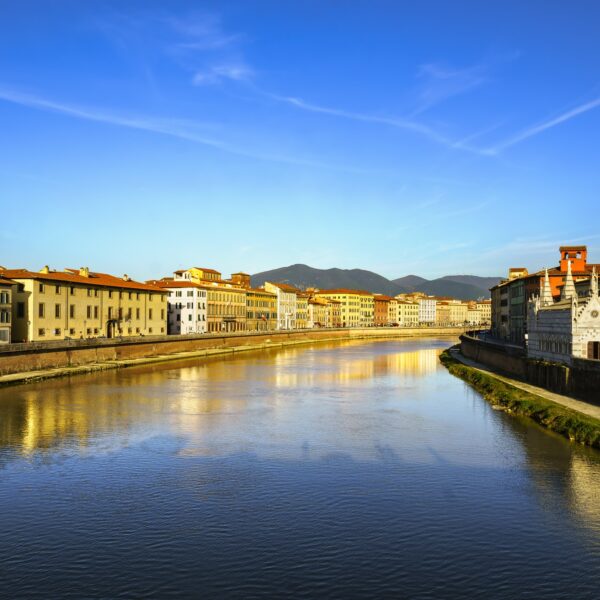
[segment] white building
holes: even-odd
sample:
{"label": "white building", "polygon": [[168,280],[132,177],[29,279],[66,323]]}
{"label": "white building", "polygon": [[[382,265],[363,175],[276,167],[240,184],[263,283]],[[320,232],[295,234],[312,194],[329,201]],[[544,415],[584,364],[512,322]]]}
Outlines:
{"label": "white building", "polygon": [[598,292],[598,279],[595,267],[590,282],[589,296],[578,299],[569,262],[567,275],[560,300],[555,303],[552,297],[548,271],[541,285],[540,296],[532,299],[528,307],[528,338],[527,349],[529,357],[542,360],[571,364],[573,357],[600,360],[600,300]]}
{"label": "white building", "polygon": [[297,297],[298,289],[288,284],[265,282],[265,290],[276,294],[277,298],[277,330],[287,330],[296,328],[297,302]]}
{"label": "white building", "polygon": [[422,297],[418,298],[419,308],[419,323],[426,324],[435,324],[436,320],[436,307],[437,305],[436,298],[432,297]]}
{"label": "white building", "polygon": [[167,298],[168,306],[168,317],[167,330],[169,334],[182,334],[207,333],[207,291],[199,285],[182,279],[160,282],[160,286],[170,292]]}

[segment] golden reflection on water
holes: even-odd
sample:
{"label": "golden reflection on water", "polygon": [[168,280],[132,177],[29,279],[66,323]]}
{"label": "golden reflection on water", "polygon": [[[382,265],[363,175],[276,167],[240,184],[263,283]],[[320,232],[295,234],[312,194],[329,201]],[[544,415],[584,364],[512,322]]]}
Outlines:
{"label": "golden reflection on water", "polygon": [[[405,381],[428,377],[441,368],[438,359],[441,349],[424,347],[407,351],[400,345],[378,346],[376,351],[367,350],[358,341],[342,345],[328,345],[277,350],[195,362],[173,363],[43,383],[0,390],[0,460],[3,447],[13,454],[29,457],[36,453],[67,448],[72,452],[122,447],[153,432],[187,437],[179,455],[212,455],[233,451],[255,451],[264,434],[272,447],[263,451],[277,455],[290,450],[286,445],[297,435],[292,421],[308,417],[297,408],[301,398],[289,395],[310,388],[338,393],[343,388],[342,397],[386,377],[392,386]],[[505,426],[516,431],[512,443],[522,445],[537,493],[542,498],[559,498],[584,522],[600,532],[600,464],[596,453],[578,448],[563,440],[553,442],[547,433],[535,427],[521,426],[507,416]],[[343,407],[327,408],[311,405],[310,411],[328,410],[336,412],[323,412],[323,421],[334,425],[311,438],[312,445],[322,444],[321,451],[328,452],[331,446],[350,452],[358,438],[404,436],[404,444],[419,446],[419,427],[409,425],[409,419],[425,419],[422,414],[403,415],[408,430],[384,431],[388,424],[378,415],[373,415],[349,402]],[[255,413],[264,412],[258,420]]]}
{"label": "golden reflection on water", "polygon": [[289,356],[277,356],[274,361],[276,369],[272,377],[273,384],[278,388],[295,387],[299,385],[312,386],[326,384],[346,384],[394,374],[403,376],[422,377],[434,372],[439,366],[438,359],[441,349],[423,349],[418,351],[387,354],[383,354],[367,358],[351,358],[340,363],[339,356],[313,356],[310,370],[288,372],[286,368],[289,364]]}
{"label": "golden reflection on water", "polygon": [[[120,372],[115,371],[66,380],[49,380],[42,383],[1,390],[2,416],[0,420],[0,445],[28,455],[39,449],[52,449],[67,443],[72,447],[86,448],[91,437],[122,434],[143,423],[163,419],[166,407],[171,424],[185,433],[193,430],[196,437],[204,425],[214,427],[214,423],[203,424],[197,415],[227,415],[231,420],[244,411],[248,402],[243,390],[240,394],[239,382],[249,382],[258,378],[275,390],[302,386],[346,385],[389,375],[423,377],[437,370],[440,349],[425,348],[414,351],[376,354],[364,358],[361,354],[344,356],[336,345],[323,345],[311,353],[305,353],[306,347],[279,350],[260,355],[215,359],[182,366],[170,363]],[[286,400],[275,394],[272,400],[274,408]],[[360,349],[361,342],[348,342],[344,347]],[[304,359],[300,369],[297,360],[300,352]]]}

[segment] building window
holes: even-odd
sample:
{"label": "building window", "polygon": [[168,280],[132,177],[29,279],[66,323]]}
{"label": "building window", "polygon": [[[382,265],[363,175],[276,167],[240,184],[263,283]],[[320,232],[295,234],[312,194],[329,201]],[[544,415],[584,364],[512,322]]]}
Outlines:
{"label": "building window", "polygon": [[72,286],[70,288],[70,295],[75,295],[75,288],[76,287]]}
{"label": "building window", "polygon": [[70,330],[69,328],[69,333],[71,336],[75,335],[75,330],[76,329],[72,328]]}
{"label": "building window", "polygon": [[112,319],[113,315],[113,307],[108,307],[108,319]]}
{"label": "building window", "polygon": [[164,309],[161,309],[161,320],[164,320],[164,316],[165,312]]}
{"label": "building window", "polygon": [[54,335],[56,336],[60,336],[61,334],[61,329],[59,328],[55,328],[54,331]]}
{"label": "building window", "polygon": [[71,319],[75,318],[75,305],[71,304],[70,306],[69,313]]}
{"label": "building window", "polygon": [[24,318],[25,316],[25,303],[23,302],[18,302],[17,305],[17,317],[20,318]]}
{"label": "building window", "polygon": [[149,309],[149,319],[152,320],[153,318],[153,309]]}
{"label": "building window", "polygon": [[10,321],[10,312],[7,310],[3,310],[1,311],[0,312],[0,323],[9,323]]}
{"label": "building window", "polygon": [[17,287],[17,291],[20,292],[24,292],[25,290],[25,288],[24,284],[18,284]]}
{"label": "building window", "polygon": [[136,319],[139,320],[140,318],[140,308],[136,308]]}
{"label": "building window", "polygon": [[60,285],[56,285],[55,288],[55,292],[56,294],[60,294],[61,288],[60,290]]}
{"label": "building window", "polygon": [[154,331],[153,330],[152,328],[149,328],[148,331],[150,334]]}
{"label": "building window", "polygon": [[109,299],[112,299],[113,295],[113,291],[111,289],[110,291],[109,289],[108,294]]}
{"label": "building window", "polygon": [[40,328],[39,330],[38,328],[38,336],[45,336],[45,330],[44,328]]}
{"label": "building window", "polygon": [[96,306],[94,308],[94,318],[97,319],[99,318],[99,308],[100,307]]}
{"label": "building window", "polygon": [[95,289],[94,292],[94,297],[98,297],[98,289]]}
{"label": "building window", "polygon": [[92,291],[89,287],[87,290],[87,296],[90,297],[92,296]]}
{"label": "building window", "polygon": [[59,304],[55,304],[55,318],[60,318],[61,316],[61,305]]}
{"label": "building window", "polygon": [[99,332],[98,328],[94,328],[94,334],[98,334]]}
{"label": "building window", "polygon": [[45,291],[45,287],[44,283],[39,283],[39,291],[40,293],[44,293]]}
{"label": "building window", "polygon": [[161,333],[164,333],[164,327],[161,327]]}
{"label": "building window", "polygon": [[38,308],[38,317],[43,318],[45,317],[45,304],[43,303],[39,303]]}
{"label": "building window", "polygon": [[93,318],[92,317],[92,306],[88,305],[87,308],[86,317],[89,319]]}

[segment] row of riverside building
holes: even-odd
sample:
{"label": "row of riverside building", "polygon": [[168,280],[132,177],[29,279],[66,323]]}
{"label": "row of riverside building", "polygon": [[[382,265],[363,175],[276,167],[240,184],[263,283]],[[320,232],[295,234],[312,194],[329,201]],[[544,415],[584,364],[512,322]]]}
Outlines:
{"label": "row of riverside building", "polygon": [[531,273],[524,267],[516,267],[509,269],[508,277],[491,289],[492,307],[491,337],[501,342],[522,347],[530,358],[571,365],[574,358],[600,360],[600,300],[598,288],[598,272],[600,265],[587,263],[587,246],[563,246],[559,248],[560,260],[557,266]]}
{"label": "row of riverside building", "polygon": [[252,287],[250,275],[240,272],[225,280],[218,270],[196,267],[176,271],[171,276],[139,283],[126,275],[120,277],[91,271],[86,267],[56,271],[46,266],[39,271],[0,268],[0,343],[42,341],[102,337],[106,338],[176,334],[180,335],[231,332],[252,332],[320,328],[390,326],[482,326],[491,322],[491,300],[463,301],[451,298],[438,298],[418,292],[393,297],[361,290],[308,288],[304,291],[286,283],[266,282],[262,287]]}

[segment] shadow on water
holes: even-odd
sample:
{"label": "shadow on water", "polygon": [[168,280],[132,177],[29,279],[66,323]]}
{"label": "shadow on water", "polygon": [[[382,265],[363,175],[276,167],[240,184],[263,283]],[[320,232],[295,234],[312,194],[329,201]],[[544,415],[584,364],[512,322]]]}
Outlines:
{"label": "shadow on water", "polygon": [[572,444],[530,423],[493,411],[477,393],[447,373],[436,357],[450,343],[441,339],[319,345],[199,361],[165,364],[0,390],[0,511],[3,527],[0,560],[3,587],[14,597],[240,597],[469,597],[486,590],[487,597],[593,597],[600,582],[600,454]]}

